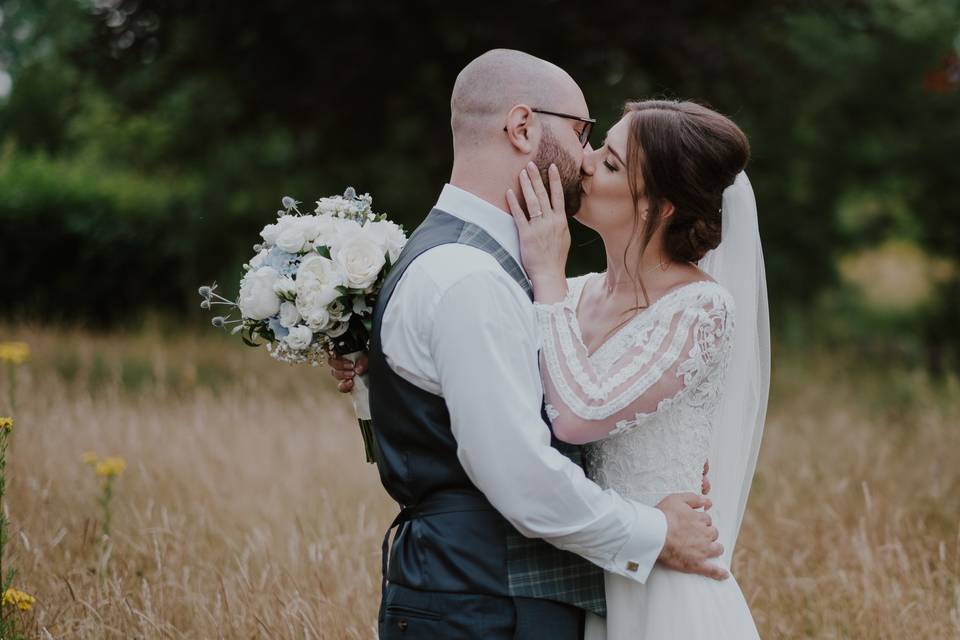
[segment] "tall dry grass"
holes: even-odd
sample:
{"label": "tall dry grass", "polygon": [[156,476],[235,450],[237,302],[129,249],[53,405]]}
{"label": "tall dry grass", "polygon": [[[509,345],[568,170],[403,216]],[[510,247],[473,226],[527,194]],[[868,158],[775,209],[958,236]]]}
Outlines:
{"label": "tall dry grass", "polygon": [[[17,424],[10,453],[9,513],[15,534],[8,558],[19,568],[17,586],[37,596],[32,635],[43,638],[373,638],[380,577],[380,537],[395,512],[363,452],[347,399],[337,396],[325,371],[289,367],[214,335],[93,334],[19,326],[6,328],[3,335],[29,341],[34,357],[21,371]],[[955,382],[933,386],[922,375],[878,371],[853,362],[809,355],[777,358],[773,400],[757,476],[733,566],[765,638],[948,638],[960,636],[958,521],[960,513],[960,389]],[[129,469],[117,480],[110,539],[102,542],[98,532],[98,481],[80,457],[87,450],[126,457]]]}

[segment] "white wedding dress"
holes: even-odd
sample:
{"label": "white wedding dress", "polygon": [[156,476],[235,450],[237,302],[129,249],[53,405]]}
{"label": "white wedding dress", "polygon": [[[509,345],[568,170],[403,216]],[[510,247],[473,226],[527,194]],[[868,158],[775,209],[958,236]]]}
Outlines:
{"label": "white wedding dress", "polygon": [[[714,419],[718,413],[734,337],[734,304],[732,295],[721,285],[711,281],[689,283],[669,291],[616,332],[591,355],[584,346],[576,314],[583,286],[594,274],[569,280],[569,293],[562,303],[535,306],[542,333],[542,367],[548,414],[558,434],[585,429],[610,434],[586,447],[587,472],[602,487],[614,489],[621,495],[652,506],[669,494],[684,492],[700,493],[702,469],[711,452]],[[606,620],[588,614],[586,640],[745,640],[759,637],[746,601],[734,577],[721,581],[655,566],[644,585],[610,573],[605,577],[608,614]],[[730,540],[730,532],[711,510],[722,540]],[[715,560],[729,570],[726,559]]]}

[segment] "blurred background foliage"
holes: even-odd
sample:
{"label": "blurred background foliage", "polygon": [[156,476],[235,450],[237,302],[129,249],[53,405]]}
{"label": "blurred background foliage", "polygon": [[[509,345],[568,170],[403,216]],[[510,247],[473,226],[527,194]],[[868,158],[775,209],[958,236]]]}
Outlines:
{"label": "blurred background foliage", "polygon": [[[602,131],[616,122],[624,100],[662,96],[697,99],[735,118],[754,145],[750,173],[760,208],[775,333],[780,343],[851,348],[862,358],[894,359],[940,372],[960,367],[960,172],[954,163],[960,146],[960,0],[704,1],[488,2],[463,6],[437,0],[373,1],[0,0],[0,314],[9,319],[102,326],[134,325],[155,311],[179,324],[205,325],[195,287],[216,279],[234,293],[241,265],[285,193],[307,202],[352,185],[375,196],[374,205],[412,229],[433,204],[450,168],[449,96],[456,73],[473,57],[493,47],[519,48],[562,65],[580,83]],[[588,230],[576,229],[572,272],[602,269],[601,246]]]}

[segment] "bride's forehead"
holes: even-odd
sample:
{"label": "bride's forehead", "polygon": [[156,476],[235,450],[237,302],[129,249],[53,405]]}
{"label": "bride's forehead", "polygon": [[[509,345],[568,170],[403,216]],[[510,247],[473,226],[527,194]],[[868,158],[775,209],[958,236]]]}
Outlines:
{"label": "bride's forehead", "polygon": [[604,140],[604,144],[608,144],[614,146],[618,149],[625,149],[629,125],[629,115],[626,115],[608,129]]}

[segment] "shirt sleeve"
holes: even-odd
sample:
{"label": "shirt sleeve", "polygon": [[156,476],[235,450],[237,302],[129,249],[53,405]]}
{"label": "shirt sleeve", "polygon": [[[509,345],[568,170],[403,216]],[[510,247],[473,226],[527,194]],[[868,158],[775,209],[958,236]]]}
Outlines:
{"label": "shirt sleeve", "polygon": [[617,350],[616,357],[606,357],[602,371],[594,366],[583,343],[573,294],[562,302],[548,305],[536,304],[535,309],[543,340],[541,356],[548,410],[555,433],[562,440],[574,443],[590,442],[637,427],[684,392],[709,393],[715,389],[703,383],[715,369],[722,367],[732,342],[733,322],[730,304],[721,287],[707,285],[675,296],[663,306],[645,311],[652,316],[636,328],[628,327],[623,336],[614,333],[615,344],[602,346]]}
{"label": "shirt sleeve", "polygon": [[430,348],[451,419],[451,428],[458,445],[457,456],[470,479],[494,506],[522,535],[543,539],[557,547],[574,552],[606,570],[644,583],[661,550],[667,533],[666,517],[658,509],[625,499],[611,490],[604,490],[584,476],[583,470],[550,445],[550,430],[541,418],[542,388],[538,363],[538,337],[535,314],[525,294],[505,273],[480,271],[465,276],[445,290],[438,302],[430,337]]}

